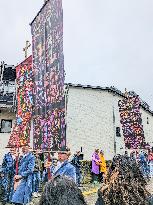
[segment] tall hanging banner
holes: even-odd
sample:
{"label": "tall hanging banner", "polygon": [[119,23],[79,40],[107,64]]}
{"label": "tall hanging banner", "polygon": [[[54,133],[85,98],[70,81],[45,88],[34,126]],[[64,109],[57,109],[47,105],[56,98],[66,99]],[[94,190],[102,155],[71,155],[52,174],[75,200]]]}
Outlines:
{"label": "tall hanging banner", "polygon": [[123,132],[125,144],[125,147],[129,149],[135,149],[144,148],[145,142],[145,140],[143,128],[141,115],[140,110],[140,104],[141,104],[140,100],[138,96],[130,96],[130,95],[126,98],[124,99],[119,101],[118,106],[119,104],[119,109],[121,121]]}
{"label": "tall hanging banner", "polygon": [[62,0],[47,0],[44,5],[31,24],[32,35],[33,53],[33,70],[34,78],[33,76],[34,88],[34,110],[33,114],[34,118],[34,128],[33,132],[34,142],[34,149],[53,150],[57,150],[64,149],[66,145],[65,118],[65,111],[64,88],[64,66],[63,43],[63,17]]}
{"label": "tall hanging banner", "polygon": [[33,79],[32,72],[32,56],[31,56],[28,58],[16,67],[16,73],[17,93],[17,108],[16,121],[14,126],[13,131],[11,135],[8,143],[8,147],[18,147],[22,146],[26,144],[29,144],[30,140],[31,121],[32,117],[32,113],[33,99],[32,100],[33,93],[32,95],[33,90],[33,86],[32,77]]}

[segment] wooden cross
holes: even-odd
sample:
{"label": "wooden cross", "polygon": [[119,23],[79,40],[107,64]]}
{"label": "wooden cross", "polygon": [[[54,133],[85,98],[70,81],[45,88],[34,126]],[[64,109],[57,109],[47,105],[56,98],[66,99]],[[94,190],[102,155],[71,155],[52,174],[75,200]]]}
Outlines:
{"label": "wooden cross", "polygon": [[29,41],[26,41],[26,46],[27,47],[23,48],[23,50],[25,53],[25,60],[28,56],[28,47],[29,49],[31,45]]}
{"label": "wooden cross", "polygon": [[128,92],[126,88],[125,89],[125,96],[128,97]]}

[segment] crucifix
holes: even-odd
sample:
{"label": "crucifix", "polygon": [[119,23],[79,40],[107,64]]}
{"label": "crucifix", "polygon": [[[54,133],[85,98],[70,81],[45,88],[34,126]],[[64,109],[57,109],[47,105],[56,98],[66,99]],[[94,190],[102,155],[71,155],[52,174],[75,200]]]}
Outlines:
{"label": "crucifix", "polygon": [[125,89],[125,97],[128,97],[128,92],[126,88]]}
{"label": "crucifix", "polygon": [[29,41],[26,41],[26,46],[27,47],[23,48],[23,50],[25,53],[25,60],[27,58],[28,52],[28,47],[29,49],[31,45]]}

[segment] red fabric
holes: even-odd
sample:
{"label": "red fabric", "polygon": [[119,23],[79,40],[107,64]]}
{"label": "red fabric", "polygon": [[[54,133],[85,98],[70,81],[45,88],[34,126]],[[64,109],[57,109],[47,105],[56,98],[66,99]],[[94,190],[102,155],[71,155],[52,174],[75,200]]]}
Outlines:
{"label": "red fabric", "polygon": [[30,131],[31,127],[32,107],[32,93],[33,89],[32,76],[32,56],[30,56],[24,61],[16,67],[16,71],[17,93],[17,109],[16,120],[15,124],[13,128],[13,131],[10,137],[7,147],[17,147],[17,148],[30,142]]}

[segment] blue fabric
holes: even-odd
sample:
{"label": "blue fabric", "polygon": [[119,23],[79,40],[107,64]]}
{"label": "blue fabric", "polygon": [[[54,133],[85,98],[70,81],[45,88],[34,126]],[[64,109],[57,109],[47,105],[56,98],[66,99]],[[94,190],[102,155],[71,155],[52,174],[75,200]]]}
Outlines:
{"label": "blue fabric", "polygon": [[7,153],[4,157],[2,165],[3,172],[5,173],[9,173],[13,175],[15,174],[15,161],[12,156],[11,153]]}
{"label": "blue fabric", "polygon": [[46,168],[43,172],[42,177],[42,182],[45,182],[43,183],[48,182],[48,175],[47,170]]}
{"label": "blue fabric", "polygon": [[56,176],[57,175],[61,175],[66,176],[75,181],[76,184],[76,170],[74,166],[73,166],[68,160],[64,162],[61,166],[54,174]]}
{"label": "blue fabric", "polygon": [[12,156],[11,153],[8,153],[4,156],[2,164],[2,168],[6,182],[5,191],[5,197],[6,201],[10,202],[12,198],[13,193],[14,183],[15,167],[15,161]]}
{"label": "blue fabric", "polygon": [[8,197],[7,192],[7,183],[8,185],[7,180],[5,177],[0,177],[0,193],[1,191],[0,196],[0,201],[6,202],[8,199],[8,198],[7,195]]}
{"label": "blue fabric", "polygon": [[35,163],[35,158],[33,154],[31,153],[27,154],[29,155],[23,157],[20,162],[19,171],[19,173],[17,173],[23,177],[20,184],[17,188],[17,189],[14,194],[12,198],[12,201],[13,203],[26,204],[30,202],[32,193],[32,184],[33,174]]}
{"label": "blue fabric", "polygon": [[148,163],[147,158],[144,153],[140,153],[139,158],[139,162],[141,173],[144,174],[142,175],[146,177],[149,176],[149,167]]}
{"label": "blue fabric", "polygon": [[34,192],[38,192],[39,191],[39,187],[41,179],[40,175],[40,171],[36,172],[34,172],[33,175],[33,183],[32,190],[33,194]]}

